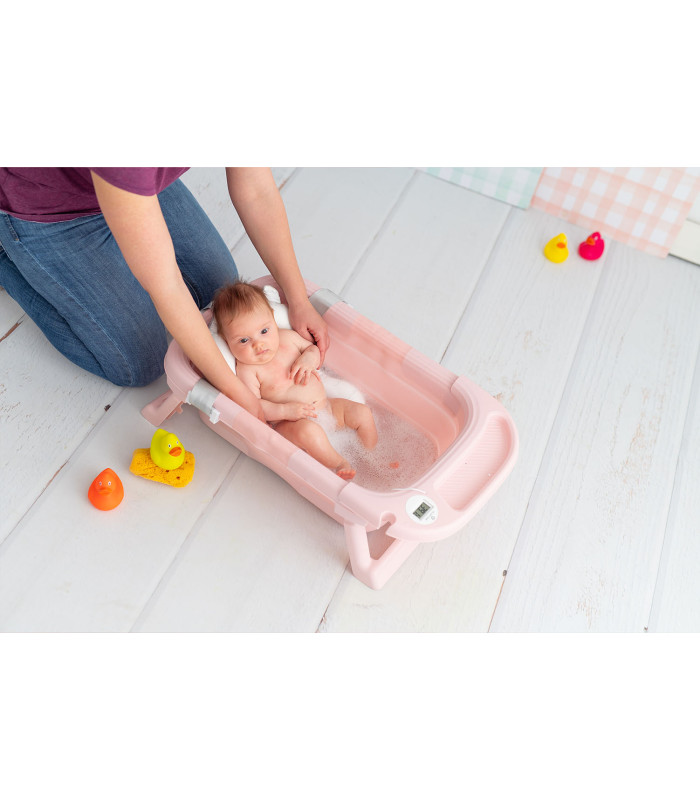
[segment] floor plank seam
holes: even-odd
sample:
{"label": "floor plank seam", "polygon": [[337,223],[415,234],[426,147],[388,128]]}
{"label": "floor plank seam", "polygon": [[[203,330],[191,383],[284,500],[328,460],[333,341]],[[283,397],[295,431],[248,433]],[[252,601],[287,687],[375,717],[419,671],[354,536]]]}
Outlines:
{"label": "floor plank seam", "polygon": [[7,534],[0,542],[0,558],[2,558],[3,551],[9,543],[21,530],[24,526],[25,522],[31,515],[38,502],[40,502],[42,498],[60,472],[87,447],[93,434],[103,422],[109,410],[115,406],[124,395],[124,389],[121,389],[115,398],[105,407],[103,413],[91,428],[87,430],[83,438],[77,445],[72,452],[61,465],[35,498],[30,505]]}
{"label": "floor plank seam", "polygon": [[487,629],[487,633],[491,631],[491,627],[498,605],[505,583],[506,577],[507,579],[508,570],[504,569],[502,573],[503,580],[501,582],[498,595],[494,604],[490,620]]}
{"label": "floor plank seam", "polygon": [[505,229],[515,210],[510,208],[504,218],[501,226],[494,238],[483,265],[480,273],[472,288],[468,297],[465,301],[463,309],[458,319],[451,332],[447,343],[438,359],[439,362],[442,363],[454,339],[455,335],[460,328],[463,320],[466,316],[473,298],[478,297],[479,287],[487,278],[491,262],[498,243],[499,237],[504,233]]}
{"label": "floor plank seam", "polygon": [[236,459],[217,486],[211,498],[204,506],[169,563],[165,566],[152,591],[128,632],[139,632],[142,624],[159,598],[165,590],[173,572],[186,556],[202,526],[206,517],[214,505],[220,501],[222,488],[233,479],[241,467],[245,455],[238,450]]}
{"label": "floor plank seam", "polygon": [[345,563],[345,569],[341,575],[335,588],[324,610],[320,620],[316,628],[315,633],[324,633],[327,632],[320,629],[327,623],[327,614],[343,581],[348,569],[349,559]]}
{"label": "floor plank seam", "polygon": [[[537,472],[534,479],[518,525],[518,532],[515,537],[506,568],[504,572],[509,573],[512,568],[513,561],[528,513],[533,496],[538,486],[538,480],[542,467],[547,457],[553,437],[558,429],[558,423],[568,404],[568,397],[571,392],[572,378],[579,362],[582,349],[585,345],[587,333],[593,324],[593,314],[599,303],[602,290],[603,278],[606,270],[601,269],[594,289],[591,295],[591,299],[576,347],[557,403],[555,412],[542,451],[537,468]],[[490,631],[501,597],[504,581],[499,592],[489,626]]]}
{"label": "floor plank seam", "polygon": [[0,337],[0,344],[13,333],[22,323],[27,316],[24,314],[20,316],[18,321],[11,326],[5,334]]}
{"label": "floor plank seam", "polygon": [[669,533],[669,521],[677,486],[680,462],[685,449],[684,444],[686,440],[686,432],[689,428],[691,422],[690,418],[693,411],[693,398],[700,389],[700,343],[697,348],[693,377],[689,385],[688,401],[677,454],[674,474],[666,510],[666,522],[659,552],[656,577],[644,630],[648,631],[652,626],[652,618],[657,600],[657,593],[661,569],[663,561],[663,555]]}
{"label": "floor plank seam", "polygon": [[[235,250],[241,246],[249,238],[245,229],[242,227],[240,235],[228,246],[229,252],[233,255]],[[284,195],[284,191],[289,184],[294,182],[293,181],[299,170],[295,167],[292,172],[279,184],[278,188],[283,196]]]}
{"label": "floor plank seam", "polygon": [[357,260],[347,279],[340,289],[340,293],[341,297],[347,294],[353,282],[362,269],[377,241],[386,229],[400,207],[406,195],[417,179],[419,172],[415,169],[399,193],[395,201],[387,212],[383,219],[370,239],[367,245]]}
{"label": "floor plank seam", "polygon": [[293,168],[292,172],[285,178],[281,182],[278,187],[281,193],[285,190],[288,185],[293,182],[296,177],[299,173],[299,168]]}
{"label": "floor plank seam", "polygon": [[71,456],[59,467],[30,505],[14,525],[0,541],[0,560],[2,559],[4,550],[10,545],[11,540],[21,531],[24,521],[31,513],[36,504],[39,502],[54,480],[69,462]]}

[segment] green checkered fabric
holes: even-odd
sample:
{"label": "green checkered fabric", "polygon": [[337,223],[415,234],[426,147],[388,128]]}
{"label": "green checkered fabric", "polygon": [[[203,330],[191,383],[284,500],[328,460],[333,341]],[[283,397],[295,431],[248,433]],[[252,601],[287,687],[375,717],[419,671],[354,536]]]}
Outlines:
{"label": "green checkered fabric", "polygon": [[426,167],[423,171],[485,195],[521,208],[528,208],[538,183],[543,168],[470,168]]}

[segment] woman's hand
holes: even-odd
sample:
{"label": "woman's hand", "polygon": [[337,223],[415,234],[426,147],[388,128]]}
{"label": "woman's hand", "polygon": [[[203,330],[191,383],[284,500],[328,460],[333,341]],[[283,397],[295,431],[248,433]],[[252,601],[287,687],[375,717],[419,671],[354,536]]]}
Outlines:
{"label": "woman's hand", "polygon": [[319,351],[319,367],[323,364],[326,352],[330,343],[327,325],[321,316],[308,300],[297,304],[290,304],[289,311],[289,316],[291,327],[304,338],[316,345]]}
{"label": "woman's hand", "polygon": [[247,233],[263,262],[282,290],[289,307],[291,325],[302,337],[318,346],[322,366],[329,344],[327,325],[309,301],[293,248],[289,225],[283,202],[271,171],[266,168],[230,168],[226,169],[229,194]]}

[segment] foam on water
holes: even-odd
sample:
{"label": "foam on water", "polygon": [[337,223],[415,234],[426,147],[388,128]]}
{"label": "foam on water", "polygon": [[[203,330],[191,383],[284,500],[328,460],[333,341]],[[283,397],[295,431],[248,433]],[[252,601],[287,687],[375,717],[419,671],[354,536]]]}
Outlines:
{"label": "foam on water", "polygon": [[378,434],[378,442],[374,450],[368,451],[363,447],[354,429],[336,429],[333,416],[329,410],[321,411],[316,421],[324,428],[332,445],[357,471],[354,481],[363,487],[377,491],[386,491],[397,488],[409,487],[437,460],[437,449],[433,441],[410,423],[384,407],[371,402],[367,402],[373,413]]}

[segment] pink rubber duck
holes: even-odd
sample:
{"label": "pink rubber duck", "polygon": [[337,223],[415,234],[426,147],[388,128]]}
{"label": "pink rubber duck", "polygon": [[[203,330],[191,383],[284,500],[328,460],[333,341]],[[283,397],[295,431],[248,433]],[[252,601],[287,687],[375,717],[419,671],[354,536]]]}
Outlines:
{"label": "pink rubber duck", "polygon": [[602,256],[604,248],[604,241],[599,232],[595,232],[579,245],[579,255],[583,258],[589,260],[596,260]]}

